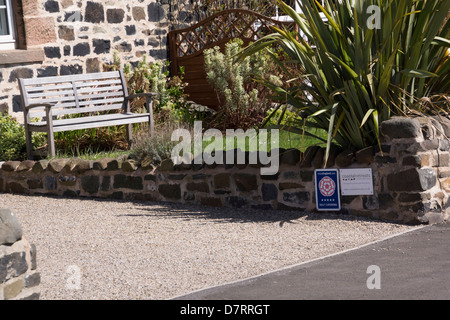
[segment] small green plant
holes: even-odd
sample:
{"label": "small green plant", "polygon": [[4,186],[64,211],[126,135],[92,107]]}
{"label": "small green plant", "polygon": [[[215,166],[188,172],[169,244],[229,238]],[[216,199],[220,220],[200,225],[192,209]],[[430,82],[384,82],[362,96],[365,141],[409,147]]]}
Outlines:
{"label": "small green plant", "polygon": [[176,125],[168,123],[169,124],[163,124],[158,127],[153,136],[145,132],[141,132],[136,135],[136,139],[131,149],[129,157],[130,158],[140,163],[147,162],[158,166],[163,160],[171,158],[171,151],[178,142],[171,141],[172,132],[178,127]]}
{"label": "small green plant", "polygon": [[218,46],[204,51],[205,61],[205,68],[208,80],[215,90],[217,94],[220,104],[220,109],[212,122],[214,126],[220,129],[233,128],[240,128],[245,129],[261,125],[267,110],[271,106],[271,101],[268,96],[269,92],[266,88],[253,79],[270,79],[274,82],[279,81],[279,78],[270,73],[271,69],[269,58],[263,52],[258,52],[243,59],[240,63],[236,63],[233,58],[242,48],[244,42],[240,39],[235,39],[226,44],[224,54]]}
{"label": "small green plant", "polygon": [[[154,104],[155,120],[158,124],[173,120],[190,124],[202,118],[202,114],[191,109],[191,104],[188,100],[188,96],[183,92],[186,85],[183,80],[184,74],[184,69],[181,69],[180,76],[170,77],[169,70],[170,61],[162,61],[148,62],[145,55],[134,69],[127,63],[123,69],[127,81],[129,94],[151,92],[155,93]],[[145,106],[145,97],[134,99],[131,103],[131,109],[135,111],[143,110]],[[119,70],[122,64],[116,51],[113,60],[113,64],[103,66],[107,70]]]}
{"label": "small green plant", "polygon": [[[26,159],[26,145],[25,132],[24,128],[17,120],[17,119],[7,114],[0,114],[0,161],[21,160]],[[44,134],[37,133],[39,134],[33,134],[32,138],[32,142],[34,147],[38,147],[43,145],[45,141]]]}
{"label": "small green plant", "polygon": [[16,119],[9,115],[5,115],[0,117],[0,160],[3,161],[15,160],[23,158],[24,152],[26,147],[25,136],[25,132],[23,127],[18,123]]}

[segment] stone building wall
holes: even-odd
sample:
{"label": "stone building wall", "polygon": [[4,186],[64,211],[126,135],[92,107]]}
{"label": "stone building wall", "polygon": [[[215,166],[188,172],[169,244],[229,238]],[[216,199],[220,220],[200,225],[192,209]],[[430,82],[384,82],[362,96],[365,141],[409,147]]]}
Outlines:
{"label": "stone building wall", "polygon": [[123,63],[137,63],[145,54],[149,57],[148,61],[168,59],[167,34],[170,26],[168,21],[169,3],[164,0],[96,0],[88,1],[66,0],[19,0],[22,2],[26,43],[26,50],[0,51],[0,112],[7,111],[22,121],[22,109],[17,81],[18,78],[27,78],[95,72],[102,71],[102,63],[111,63],[114,51],[118,52]]}
{"label": "stone building wall", "polygon": [[40,274],[37,270],[36,261],[36,247],[32,245],[23,237],[21,227],[15,215],[8,209],[0,209],[0,300],[37,300],[40,296]]}
{"label": "stone building wall", "polygon": [[[323,167],[324,148],[311,147],[303,154],[295,149],[281,150],[279,172],[273,176],[261,175],[260,164],[226,164],[220,165],[192,164],[174,165],[171,160],[165,160],[157,168],[147,164],[139,165],[128,159],[104,159],[97,161],[73,159],[61,159],[18,162],[14,161],[3,163],[0,172],[0,192],[17,193],[35,195],[44,194],[71,197],[94,197],[127,200],[163,201],[221,207],[246,208],[277,210],[315,211],[314,170]],[[438,121],[425,118],[410,119],[404,118],[394,118],[381,124],[383,141],[380,147],[372,147],[357,151],[349,150],[331,153],[330,168],[371,168],[373,173],[374,194],[369,196],[341,196],[342,209],[339,214],[349,214],[405,223],[440,223],[450,218],[450,142],[450,125],[441,125]]]}

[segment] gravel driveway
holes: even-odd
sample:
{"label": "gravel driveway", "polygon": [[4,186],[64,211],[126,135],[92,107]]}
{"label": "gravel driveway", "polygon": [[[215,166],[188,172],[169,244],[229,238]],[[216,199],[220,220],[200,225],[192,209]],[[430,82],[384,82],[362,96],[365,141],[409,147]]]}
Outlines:
{"label": "gravel driveway", "polygon": [[65,299],[133,299],[166,299],[200,289],[246,278],[355,247],[415,228],[415,227],[346,216],[275,211],[241,210],[143,202],[134,202],[76,199],[0,194],[0,207],[10,209],[18,216],[26,239],[36,245],[38,269],[41,274],[41,300]]}

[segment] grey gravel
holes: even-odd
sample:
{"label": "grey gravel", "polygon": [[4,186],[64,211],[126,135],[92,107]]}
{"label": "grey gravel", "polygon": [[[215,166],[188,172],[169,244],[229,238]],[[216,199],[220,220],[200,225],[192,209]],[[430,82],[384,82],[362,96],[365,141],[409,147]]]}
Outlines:
{"label": "grey gravel", "polygon": [[41,299],[48,300],[94,299],[98,300],[147,299],[163,300],[208,287],[247,278],[356,247],[415,228],[411,226],[340,215],[275,211],[243,210],[145,202],[132,202],[0,194],[0,208],[9,208],[18,218],[22,226],[24,237],[37,248],[37,266],[41,276]]}

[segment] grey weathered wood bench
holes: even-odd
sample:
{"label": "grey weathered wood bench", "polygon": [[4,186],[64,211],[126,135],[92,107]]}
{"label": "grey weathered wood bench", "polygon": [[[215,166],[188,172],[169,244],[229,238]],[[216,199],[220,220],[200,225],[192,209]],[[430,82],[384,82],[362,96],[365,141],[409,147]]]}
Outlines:
{"label": "grey weathered wood bench", "polygon": [[[47,133],[48,141],[48,154],[55,157],[54,133],[65,131],[113,126],[126,125],[128,141],[132,141],[132,124],[149,122],[149,131],[153,135],[154,127],[152,99],[154,93],[148,93],[129,95],[125,78],[122,71],[108,72],[29,79],[19,79],[19,84],[23,107],[26,136],[27,156],[31,160],[33,148],[31,138],[32,132],[42,132]],[[146,113],[133,113],[130,109],[130,100],[142,96],[146,96]]]}

